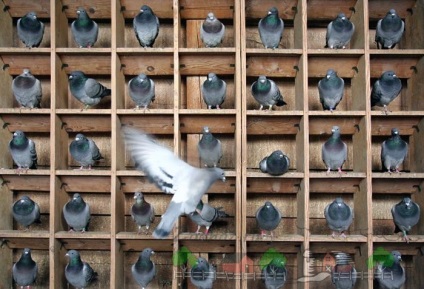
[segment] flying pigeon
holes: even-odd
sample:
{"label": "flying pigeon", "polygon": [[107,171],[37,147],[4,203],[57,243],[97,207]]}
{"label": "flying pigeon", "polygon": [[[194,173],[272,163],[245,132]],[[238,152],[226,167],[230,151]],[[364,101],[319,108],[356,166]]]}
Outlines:
{"label": "flying pigeon", "polygon": [[414,226],[419,222],[420,216],[420,208],[418,204],[412,201],[409,197],[405,197],[402,201],[392,207],[391,211],[396,228],[395,233],[399,232],[403,232],[403,237],[406,242],[410,242],[408,237],[407,234],[411,229]]}
{"label": "flying pigeon", "polygon": [[222,146],[220,140],[214,137],[212,133],[210,132],[209,127],[205,126],[203,129],[203,133],[201,138],[198,143],[198,151],[201,162],[207,167],[217,167],[219,162],[222,157]]}
{"label": "flying pigeon", "polygon": [[168,236],[172,229],[180,214],[189,214],[194,212],[202,196],[216,180],[220,179],[225,182],[225,175],[223,170],[219,168],[207,168],[201,169],[193,167],[180,159],[167,149],[158,144],[150,137],[144,133],[129,127],[123,126],[122,130],[126,145],[135,162],[137,169],[144,171],[150,181],[154,182],[156,186],[165,192],[174,195],[160,223],[156,228],[153,234],[154,238],[164,238]]}
{"label": "flying pigeon", "polygon": [[193,285],[197,287],[199,289],[212,289],[213,287],[213,282],[215,281],[216,277],[216,270],[213,265],[209,264],[204,258],[200,257],[199,257],[196,262],[196,263],[191,269],[190,279]]}
{"label": "flying pigeon", "polygon": [[30,48],[39,46],[42,40],[44,33],[44,29],[45,25],[38,19],[35,12],[29,12],[24,16],[17,21],[17,33],[19,38],[25,45],[25,46]]}
{"label": "flying pigeon", "polygon": [[259,227],[261,231],[261,235],[264,236],[266,235],[266,231],[270,231],[272,237],[273,235],[273,231],[277,228],[281,221],[282,215],[278,208],[274,207],[272,203],[268,201],[266,201],[264,205],[259,208],[256,213],[256,219],[258,226]]}
{"label": "flying pigeon", "polygon": [[32,259],[31,254],[31,250],[28,248],[24,248],[21,255],[20,259],[13,265],[12,271],[12,275],[15,282],[21,288],[25,287],[30,288],[30,286],[34,284],[37,277],[38,271],[38,266],[36,262]]}
{"label": "flying pigeon", "polygon": [[333,126],[332,131],[332,136],[323,144],[322,149],[322,158],[327,168],[327,174],[332,170],[337,170],[341,174],[343,173],[342,169],[342,165],[343,165],[347,158],[347,145],[341,140],[340,135],[339,126]]}
{"label": "flying pigeon", "polygon": [[318,86],[319,94],[320,101],[324,110],[329,110],[333,112],[342,99],[344,92],[344,80],[337,75],[337,72],[332,69],[328,69],[325,77],[318,82]]}
{"label": "flying pigeon", "polygon": [[97,105],[101,100],[103,98],[111,94],[111,90],[107,88],[94,79],[93,78],[89,78],[81,71],[72,71],[69,77],[69,87],[72,95],[79,101],[85,105],[85,109],[91,106]]}
{"label": "flying pigeon", "polygon": [[341,13],[337,15],[336,19],[330,22],[327,27],[326,40],[326,47],[333,49],[341,49],[339,48],[345,49],[350,41],[353,34],[355,30],[354,24],[348,19],[344,13]]}
{"label": "flying pigeon", "polygon": [[227,85],[225,81],[221,79],[214,73],[209,73],[207,79],[203,83],[201,88],[202,94],[204,101],[209,109],[214,108],[220,109],[220,107],[224,101],[226,97],[226,91]]}
{"label": "flying pigeon", "polygon": [[261,19],[258,24],[259,34],[262,42],[265,48],[270,48],[274,49],[278,47],[281,40],[284,28],[284,24],[283,20],[279,18],[278,12],[277,8],[273,7],[268,11],[268,15]]}
{"label": "flying pigeon", "polygon": [[216,208],[213,207],[208,204],[203,203],[201,199],[198,204],[196,208],[196,209],[193,213],[188,215],[191,220],[198,225],[197,229],[196,234],[200,233],[200,229],[202,225],[206,227],[205,234],[206,236],[209,232],[210,226],[211,226],[213,222],[220,218],[228,217],[228,215],[222,210],[222,207]]}
{"label": "flying pigeon", "polygon": [[25,230],[28,230],[30,225],[34,223],[40,223],[40,210],[39,205],[27,196],[23,196],[13,204],[12,211],[13,217],[15,221],[26,228]]}
{"label": "flying pigeon", "polygon": [[80,170],[87,166],[90,171],[92,165],[97,161],[103,159],[98,147],[93,140],[86,137],[82,134],[78,133],[70,145],[70,153],[73,158],[81,165]]}
{"label": "flying pigeon", "polygon": [[75,41],[79,46],[81,48],[90,48],[94,45],[97,40],[99,27],[97,23],[91,19],[87,13],[84,8],[80,7],[77,11],[77,19],[72,22],[71,27],[71,31],[73,35]]}
{"label": "flying pigeon", "polygon": [[23,69],[23,73],[13,79],[12,84],[12,90],[15,97],[17,101],[21,107],[36,108],[40,108],[40,104],[42,96],[42,91],[41,82],[31,74],[29,69]]}
{"label": "flying pigeon", "polygon": [[136,109],[138,109],[143,106],[145,110],[148,108],[149,104],[155,100],[155,84],[153,80],[143,73],[142,73],[137,76],[131,79],[128,84],[129,95],[136,105]]}
{"label": "flying pigeon", "polygon": [[290,160],[287,155],[285,155],[281,150],[277,150],[271,153],[271,154],[260,161],[259,166],[260,169],[263,173],[267,173],[271,175],[281,175],[285,173],[289,170],[290,164]]}
{"label": "flying pigeon", "polygon": [[78,192],[73,195],[73,198],[66,203],[63,208],[63,214],[66,222],[70,228],[70,232],[75,231],[81,231],[82,233],[86,231],[91,217],[89,204],[85,202]]}
{"label": "flying pigeon", "polygon": [[155,265],[150,259],[154,252],[151,248],[145,248],[140,254],[138,259],[136,263],[132,265],[131,269],[132,275],[135,280],[143,289],[147,287],[150,282],[154,279],[156,275],[156,270]]}
{"label": "flying pigeon", "polygon": [[383,169],[388,171],[390,173],[393,171],[399,173],[399,167],[403,162],[408,152],[408,143],[401,139],[398,128],[393,128],[391,131],[391,137],[383,142],[381,145],[381,161]]}
{"label": "flying pigeon", "polygon": [[29,169],[37,169],[37,155],[35,147],[35,143],[31,139],[27,138],[23,131],[18,130],[13,133],[12,139],[9,143],[9,150],[11,154],[12,158],[18,167],[16,171],[20,174],[22,170],[23,171],[27,171]]}
{"label": "flying pigeon", "polygon": [[338,252],[335,254],[336,264],[332,269],[331,275],[332,283],[335,285],[336,289],[353,289],[356,283],[357,279],[357,273],[355,267],[353,266],[351,257],[347,254],[342,252]]}
{"label": "flying pigeon", "polygon": [[67,252],[66,256],[69,257],[69,261],[65,268],[65,276],[68,283],[77,288],[84,288],[90,285],[97,277],[97,273],[93,270],[89,264],[81,260],[79,252],[75,250],[71,250]]}
{"label": "flying pigeon", "polygon": [[333,231],[332,236],[334,238],[337,232],[342,235],[340,237],[346,238],[344,232],[348,230],[353,220],[353,211],[351,207],[345,203],[342,198],[338,197],[331,203],[327,205],[324,211],[324,215],[327,222],[328,227]]}
{"label": "flying pigeon", "polygon": [[159,20],[150,7],[146,5],[143,5],[140,10],[140,14],[137,14],[133,21],[133,27],[137,38],[139,42],[142,47],[152,47],[158,35],[159,31]]}
{"label": "flying pigeon", "polygon": [[402,261],[401,254],[397,251],[392,251],[389,260],[387,260],[382,264],[378,264],[375,273],[375,279],[379,285],[379,289],[399,289],[403,288],[403,286],[406,280],[405,269],[401,266],[400,261]]}
{"label": "flying pigeon", "polygon": [[405,29],[405,24],[403,20],[399,17],[394,9],[390,9],[384,18],[379,20],[377,23],[375,39],[378,49],[382,48],[383,49],[390,49],[394,48],[401,39]]}
{"label": "flying pigeon", "polygon": [[149,228],[151,223],[154,221],[155,215],[154,207],[144,199],[144,195],[139,191],[136,191],[134,195],[135,203],[132,205],[131,210],[131,216],[134,222],[137,224],[138,228],[138,233],[141,233],[141,230],[142,226],[145,226],[147,231]]}
{"label": "flying pigeon", "polygon": [[287,105],[283,100],[283,98],[278,87],[275,82],[271,80],[266,78],[266,76],[260,75],[258,80],[253,83],[251,87],[251,92],[256,101],[260,104],[260,110],[262,110],[264,106],[268,106],[271,111],[273,105],[282,106]]}
{"label": "flying pigeon", "polygon": [[221,45],[225,32],[225,25],[218,20],[212,12],[210,12],[207,16],[200,29],[200,37],[206,47],[217,47],[220,43]]}
{"label": "flying pigeon", "polygon": [[287,279],[287,271],[285,267],[285,263],[286,261],[282,258],[277,256],[272,259],[270,263],[265,266],[262,270],[262,277],[265,284],[265,288],[268,289],[282,289]]}
{"label": "flying pigeon", "polygon": [[371,107],[376,106],[384,107],[384,111],[387,115],[388,111],[386,106],[395,99],[399,94],[402,88],[402,84],[400,79],[396,75],[394,71],[385,71],[375,83],[374,83],[371,94]]}

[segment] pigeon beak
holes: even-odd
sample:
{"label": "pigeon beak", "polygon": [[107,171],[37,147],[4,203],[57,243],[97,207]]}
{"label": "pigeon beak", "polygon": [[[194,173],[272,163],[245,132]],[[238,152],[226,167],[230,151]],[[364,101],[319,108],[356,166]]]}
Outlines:
{"label": "pigeon beak", "polygon": [[143,13],[145,11],[142,9],[140,9],[140,12]]}
{"label": "pigeon beak", "polygon": [[332,130],[331,130],[333,134],[335,131],[333,128]]}
{"label": "pigeon beak", "polygon": [[346,20],[346,17],[341,17],[342,20]]}
{"label": "pigeon beak", "polygon": [[151,254],[154,255],[156,253],[153,251],[151,251]]}
{"label": "pigeon beak", "polygon": [[272,12],[270,11],[268,11],[268,15],[272,14]]}
{"label": "pigeon beak", "polygon": [[397,77],[397,75],[395,74],[393,74],[393,77]]}
{"label": "pigeon beak", "polygon": [[208,81],[212,81],[212,78],[208,78]]}
{"label": "pigeon beak", "polygon": [[330,75],[326,75],[326,78],[329,79],[330,77]]}
{"label": "pigeon beak", "polygon": [[70,74],[69,79],[73,79],[73,76],[71,75]]}
{"label": "pigeon beak", "polygon": [[78,10],[77,13],[78,14],[80,14],[82,12]]}
{"label": "pigeon beak", "polygon": [[67,257],[69,257],[69,254],[67,253],[64,255]]}
{"label": "pigeon beak", "polygon": [[16,131],[14,134],[13,132],[13,136],[17,136],[17,135]]}
{"label": "pigeon beak", "polygon": [[132,197],[135,199],[137,199],[137,196]]}
{"label": "pigeon beak", "polygon": [[220,179],[224,182],[226,181],[226,177],[224,176]]}
{"label": "pigeon beak", "polygon": [[81,139],[77,137],[76,136],[75,140],[78,141]]}

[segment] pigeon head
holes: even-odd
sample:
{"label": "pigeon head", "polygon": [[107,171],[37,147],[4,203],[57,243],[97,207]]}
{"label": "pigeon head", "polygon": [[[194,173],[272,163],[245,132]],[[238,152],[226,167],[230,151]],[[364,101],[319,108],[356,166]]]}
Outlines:
{"label": "pigeon head", "polygon": [[219,179],[223,181],[224,183],[226,180],[225,175],[225,171],[220,168],[216,167],[212,167],[214,168],[208,168],[206,169],[214,173],[214,177],[216,177],[212,180],[214,181]]}
{"label": "pigeon head", "polygon": [[391,133],[392,136],[396,136],[399,135],[399,130],[396,128],[392,128]]}
{"label": "pigeon head", "polygon": [[203,133],[210,133],[210,131],[209,127],[205,126],[203,128]]}
{"label": "pigeon head", "polygon": [[146,80],[147,80],[147,75],[143,73],[142,73],[137,76],[137,77],[140,82],[142,82]]}
{"label": "pigeon head", "polygon": [[75,138],[75,141],[84,141],[88,139],[82,134],[77,134]]}
{"label": "pigeon head", "polygon": [[85,74],[81,71],[72,71],[69,77],[69,80],[72,81],[82,80],[87,78]]}
{"label": "pigeon head", "polygon": [[36,20],[37,18],[37,16],[35,12],[32,11],[28,13],[24,16],[30,19],[32,19]]}
{"label": "pigeon head", "polygon": [[73,196],[73,200],[76,201],[80,202],[83,201],[83,200],[80,195],[79,193],[75,193]]}
{"label": "pigeon head", "polygon": [[341,207],[344,203],[343,199],[341,197],[337,197],[334,202],[336,203],[338,207]]}
{"label": "pigeon head", "polygon": [[76,260],[74,259],[80,260],[80,255],[78,251],[74,250],[69,250],[65,255],[67,258],[68,256],[70,260]]}
{"label": "pigeon head", "polygon": [[141,252],[140,256],[144,257],[145,258],[150,258],[150,256],[154,254],[154,251],[150,248],[146,248]]}
{"label": "pigeon head", "polygon": [[140,10],[141,13],[145,13],[146,12],[151,14],[153,13],[151,8],[149,6],[145,5],[143,5]]}
{"label": "pigeon head", "polygon": [[216,74],[214,73],[209,73],[208,75],[208,79],[206,80],[211,81],[212,81],[216,79]]}
{"label": "pigeon head", "polygon": [[144,199],[144,195],[139,191],[136,191],[134,195],[134,199],[135,199],[137,203],[142,203]]}
{"label": "pigeon head", "polygon": [[274,208],[274,207],[270,201],[266,201],[265,203],[265,207],[268,209]]}
{"label": "pigeon head", "polygon": [[337,76],[337,73],[332,69],[328,69],[330,70],[327,70],[326,74],[326,78],[329,79],[332,77]]}
{"label": "pigeon head", "polygon": [[207,20],[208,20],[212,21],[216,19],[214,13],[210,12],[209,12],[207,16]]}
{"label": "pigeon head", "polygon": [[88,16],[88,15],[85,9],[81,7],[80,6],[77,10],[77,12],[76,12],[78,16],[78,18],[87,18]]}
{"label": "pigeon head", "polygon": [[343,13],[339,13],[337,17],[338,18],[342,20],[346,20],[347,19],[345,14]]}
{"label": "pigeon head", "polygon": [[23,73],[26,77],[27,76],[31,75],[30,70],[28,68],[24,68],[26,69],[23,69]]}
{"label": "pigeon head", "polygon": [[398,262],[402,261],[402,257],[400,253],[401,252],[396,251],[392,251],[391,253],[394,259],[395,264],[396,263],[400,263]]}
{"label": "pigeon head", "polygon": [[409,197],[405,197],[403,200],[403,202],[407,208],[410,208],[412,204],[411,203],[411,199]]}
{"label": "pigeon head", "polygon": [[335,138],[336,137],[340,136],[340,130],[338,126],[333,126],[332,129],[332,134]]}
{"label": "pigeon head", "polygon": [[395,10],[396,9],[390,9],[387,14],[387,16],[391,16],[393,18],[397,16],[397,14]]}
{"label": "pigeon head", "polygon": [[395,79],[393,78],[397,78],[397,76],[394,71],[386,71],[382,74],[381,78],[382,80],[389,81]]}
{"label": "pigeon head", "polygon": [[13,138],[24,138],[25,136],[25,135],[23,131],[18,130],[13,133]]}
{"label": "pigeon head", "polygon": [[31,256],[31,250],[28,248],[24,248],[22,252],[22,256],[23,255]]}
{"label": "pigeon head", "polygon": [[23,145],[27,143],[28,141],[27,137],[26,136],[23,131],[18,130],[13,133],[13,140],[12,140],[14,145]]}
{"label": "pigeon head", "polygon": [[268,15],[271,15],[278,16],[278,9],[275,7],[273,7],[268,10]]}

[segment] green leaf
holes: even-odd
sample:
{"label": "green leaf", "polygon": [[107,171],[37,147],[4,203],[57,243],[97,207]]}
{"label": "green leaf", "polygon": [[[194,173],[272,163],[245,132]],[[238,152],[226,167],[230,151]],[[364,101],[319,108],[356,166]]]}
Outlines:
{"label": "green leaf", "polygon": [[259,267],[260,265],[261,270],[266,267],[266,266],[272,262],[274,265],[279,266],[284,266],[287,262],[287,258],[281,253],[280,253],[273,248],[270,248],[264,253],[259,262]]}
{"label": "green leaf", "polygon": [[381,247],[378,247],[374,252],[372,256],[370,256],[367,260],[367,266],[369,269],[374,268],[377,264],[381,264],[385,267],[390,267],[392,266],[394,262],[394,258],[390,252]]}

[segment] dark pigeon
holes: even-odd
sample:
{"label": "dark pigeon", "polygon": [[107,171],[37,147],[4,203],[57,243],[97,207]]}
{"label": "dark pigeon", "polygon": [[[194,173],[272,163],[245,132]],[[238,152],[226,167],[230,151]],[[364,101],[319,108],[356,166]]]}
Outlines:
{"label": "dark pigeon", "polygon": [[31,74],[29,69],[24,69],[22,74],[13,79],[12,84],[12,90],[15,97],[17,101],[21,107],[34,108],[40,108],[40,104],[42,96],[42,89],[41,82]]}
{"label": "dark pigeon", "polygon": [[393,128],[391,132],[391,137],[383,142],[381,145],[381,157],[382,169],[386,170],[390,173],[393,171],[399,173],[399,167],[403,162],[408,152],[408,143],[401,139],[398,128]]}
{"label": "dark pigeon", "polygon": [[325,77],[318,82],[318,86],[319,94],[320,101],[324,110],[329,110],[333,112],[342,99],[344,92],[344,80],[337,75],[337,72],[332,69],[328,69]]}
{"label": "dark pigeon", "polygon": [[38,266],[36,262],[32,259],[31,255],[31,251],[29,248],[25,248],[22,252],[20,259],[13,265],[12,271],[12,275],[14,280],[16,284],[22,288],[26,287],[28,288],[35,283],[37,277],[38,271]]}
{"label": "dark pigeon", "polygon": [[134,195],[135,203],[132,205],[131,210],[131,216],[134,222],[137,224],[138,228],[138,233],[141,233],[141,230],[142,226],[145,226],[147,231],[148,230],[152,222],[154,221],[155,215],[154,207],[144,199],[144,195],[139,191],[136,191]]}
{"label": "dark pigeon", "polygon": [[94,45],[97,40],[99,27],[97,23],[91,19],[87,13],[84,8],[80,7],[77,11],[77,19],[72,22],[71,27],[71,31],[73,35],[75,41],[79,46],[81,48],[90,48]]}
{"label": "dark pigeon", "polygon": [[66,222],[70,228],[70,231],[79,231],[84,232],[88,229],[88,225],[91,217],[89,204],[85,202],[78,192],[73,195],[73,198],[66,203],[63,208],[63,214]]}
{"label": "dark pigeon", "polygon": [[36,223],[40,223],[40,210],[39,205],[32,200],[32,199],[27,196],[22,196],[21,199],[17,200],[13,205],[12,209],[12,213],[15,221],[26,228],[27,231],[30,225]]}
{"label": "dark pigeon", "polygon": [[203,99],[209,109],[213,108],[220,109],[220,107],[224,101],[226,97],[226,93],[227,85],[225,81],[221,79],[214,73],[209,73],[207,79],[203,83],[201,88]]}
{"label": "dark pigeon", "polygon": [[14,161],[18,167],[16,172],[20,173],[29,169],[37,169],[37,155],[35,147],[35,143],[31,139],[27,138],[23,131],[18,130],[13,133],[12,139],[9,143],[9,150]]}
{"label": "dark pigeon", "polygon": [[263,173],[267,173],[271,175],[281,175],[285,173],[289,170],[290,164],[290,160],[287,155],[285,155],[281,150],[277,150],[271,153],[271,154],[260,161],[259,166],[260,169]]}
{"label": "dark pigeon", "polygon": [[383,49],[390,49],[394,48],[401,39],[405,29],[405,24],[403,20],[399,17],[394,9],[390,9],[384,18],[379,20],[377,24],[376,31],[375,40],[377,44],[378,49],[382,48]]}
{"label": "dark pigeon", "polygon": [[145,248],[140,254],[138,259],[136,263],[132,265],[131,269],[132,275],[135,280],[143,289],[147,287],[151,281],[155,278],[156,274],[156,270],[155,265],[150,259],[154,252],[151,248]]}
{"label": "dark pigeon", "polygon": [[77,288],[81,288],[83,289],[89,286],[93,282],[97,279],[97,273],[93,270],[89,264],[81,260],[79,252],[75,250],[69,250],[66,255],[69,259],[69,261],[65,268],[65,276],[68,283],[73,286]]}
{"label": "dark pigeon", "polygon": [[388,111],[386,106],[395,99],[399,94],[402,88],[402,84],[400,79],[396,75],[394,71],[385,71],[375,83],[374,83],[371,94],[371,107],[376,106],[384,107],[384,111],[387,115]]}
{"label": "dark pigeon", "polygon": [[403,237],[406,242],[410,242],[408,237],[407,234],[411,229],[414,226],[419,222],[420,218],[420,208],[418,204],[412,201],[409,197],[405,197],[402,201],[392,207],[391,211],[396,228],[395,233],[399,232],[403,232]]}
{"label": "dark pigeon", "polygon": [[213,282],[215,281],[216,277],[216,270],[213,265],[209,264],[204,258],[200,257],[199,256],[196,263],[191,269],[190,279],[192,283],[196,288],[201,289],[212,289],[213,287]]}
{"label": "dark pigeon", "polygon": [[98,147],[93,140],[86,137],[82,134],[77,134],[75,138],[70,145],[70,153],[73,158],[81,165],[80,170],[88,166],[88,169],[91,169],[91,166],[97,161],[103,159]]}
{"label": "dark pigeon", "polygon": [[262,110],[264,106],[268,106],[271,111],[273,105],[282,106],[286,105],[286,102],[283,101],[283,98],[278,87],[275,82],[269,79],[262,75],[263,76],[259,76],[258,80],[253,83],[251,87],[251,92],[256,101],[260,104],[260,110]]}
{"label": "dark pigeon", "polygon": [[282,215],[278,208],[274,207],[272,203],[268,201],[267,200],[264,205],[259,208],[256,213],[256,219],[258,226],[259,227],[261,231],[261,235],[264,236],[266,235],[266,231],[270,231],[272,237],[273,235],[273,231],[277,228],[281,221]]}
{"label": "dark pigeon", "polygon": [[223,211],[221,207],[216,208],[204,203],[201,199],[200,201],[194,212],[188,215],[191,220],[198,225],[197,229],[196,234],[200,233],[200,229],[202,225],[206,227],[205,234],[206,236],[209,232],[209,230],[213,222],[214,222],[220,218],[228,217],[228,215]]}
{"label": "dark pigeon", "polygon": [[287,271],[285,267],[285,261],[283,258],[279,257],[274,257],[269,264],[266,265],[262,270],[262,277],[265,284],[265,288],[268,289],[282,289],[287,280]]}
{"label": "dark pigeon", "polygon": [[347,145],[341,140],[340,135],[339,126],[333,126],[332,131],[332,136],[323,144],[322,149],[322,158],[324,163],[327,168],[327,174],[332,170],[337,170],[341,175],[342,171],[342,167],[347,158]]}
{"label": "dark pigeon", "polygon": [[353,289],[356,283],[357,279],[357,273],[352,261],[351,257],[347,254],[342,252],[338,252],[335,254],[336,264],[332,269],[331,275],[332,283],[335,285],[336,289]]}
{"label": "dark pigeon", "polygon": [[221,44],[223,38],[225,33],[225,25],[218,20],[212,12],[210,12],[207,16],[200,29],[200,37],[206,47],[216,47]]}
{"label": "dark pigeon", "polygon": [[149,104],[155,100],[155,84],[153,80],[143,73],[141,73],[136,77],[132,78],[128,83],[129,95],[136,105],[136,109],[142,107],[147,110]]}
{"label": "dark pigeon", "polygon": [[159,31],[159,20],[150,7],[146,5],[143,5],[140,10],[140,14],[137,14],[133,21],[133,27],[137,38],[139,42],[142,47],[152,47],[158,35]]}
{"label": "dark pigeon", "polygon": [[337,232],[342,236],[340,237],[347,238],[344,232],[348,230],[350,225],[353,221],[353,209],[348,205],[344,202],[342,198],[338,197],[331,203],[327,205],[324,211],[325,218],[327,222],[328,227],[333,231],[332,236],[334,238]]}
{"label": "dark pigeon", "polygon": [[44,33],[44,29],[45,25],[38,19],[35,12],[29,12],[24,16],[17,21],[17,33],[19,38],[26,46],[30,48],[39,46],[42,40]]}
{"label": "dark pigeon", "polygon": [[339,13],[336,19],[330,22],[327,27],[326,40],[326,47],[333,49],[345,49],[352,37],[355,30],[354,24],[348,19],[344,13]]}
{"label": "dark pigeon", "polygon": [[214,137],[206,125],[203,129],[202,136],[198,143],[198,151],[201,162],[207,167],[217,167],[219,162],[222,157],[222,146],[220,140]]}
{"label": "dark pigeon", "polygon": [[284,28],[284,24],[283,20],[279,18],[278,12],[277,8],[273,7],[268,11],[268,15],[261,19],[258,24],[259,34],[262,42],[265,48],[270,48],[274,49],[278,47],[281,40]]}
{"label": "dark pigeon", "polygon": [[402,261],[401,254],[397,251],[392,251],[389,260],[387,260],[383,263],[379,263],[375,271],[375,279],[378,284],[380,289],[401,289],[405,283],[406,279],[405,270],[400,263]]}

